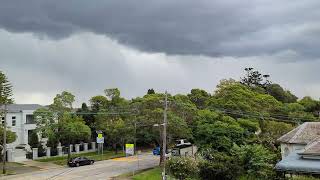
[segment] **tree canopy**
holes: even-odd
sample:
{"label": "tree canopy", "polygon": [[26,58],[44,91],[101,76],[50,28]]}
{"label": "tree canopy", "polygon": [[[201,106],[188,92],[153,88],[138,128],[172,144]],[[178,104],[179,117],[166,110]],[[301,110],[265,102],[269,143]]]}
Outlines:
{"label": "tree canopy", "polygon": [[[282,135],[293,129],[297,124],[307,121],[319,121],[320,102],[310,97],[305,97],[300,100],[292,93],[284,88],[279,84],[270,81],[270,75],[261,73],[253,68],[246,68],[244,77],[239,80],[231,79],[222,79],[213,92],[208,92],[202,89],[193,89],[187,94],[167,94],[168,104],[167,115],[168,119],[167,130],[167,147],[172,148],[175,144],[176,139],[187,139],[198,146],[201,158],[193,164],[183,164],[192,162],[187,159],[178,159],[172,160],[170,169],[176,171],[171,173],[179,179],[186,178],[181,174],[188,166],[198,172],[198,179],[231,179],[257,177],[261,179],[273,179],[275,175],[272,168],[280,156],[279,151],[279,145],[276,140]],[[37,120],[37,130],[44,136],[49,137],[49,142],[74,143],[83,141],[94,140],[97,130],[101,130],[107,140],[106,145],[116,151],[120,148],[124,149],[125,144],[136,142],[138,147],[152,147],[159,146],[162,152],[162,140],[165,94],[149,89],[144,96],[127,99],[121,96],[119,88],[107,88],[101,93],[90,98],[89,105],[83,103],[81,107],[75,111],[73,105],[75,98],[71,93],[65,91],[55,97],[52,104],[47,108],[38,110],[34,113]]]}

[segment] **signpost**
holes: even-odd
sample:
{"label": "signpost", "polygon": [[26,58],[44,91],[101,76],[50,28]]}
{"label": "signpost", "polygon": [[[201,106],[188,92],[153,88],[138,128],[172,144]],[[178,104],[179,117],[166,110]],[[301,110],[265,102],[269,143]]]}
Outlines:
{"label": "signpost", "polygon": [[125,145],[126,149],[126,155],[129,156],[133,156],[134,154],[134,144],[127,144]]}
{"label": "signpost", "polygon": [[104,142],[104,138],[102,134],[98,134],[98,136],[96,140],[97,143],[99,144],[103,144]]}
{"label": "signpost", "polygon": [[103,149],[104,139],[103,135],[101,131],[97,131],[98,137],[97,135],[96,141],[98,145],[98,155],[99,153],[100,151],[101,153],[101,159],[102,161]]}

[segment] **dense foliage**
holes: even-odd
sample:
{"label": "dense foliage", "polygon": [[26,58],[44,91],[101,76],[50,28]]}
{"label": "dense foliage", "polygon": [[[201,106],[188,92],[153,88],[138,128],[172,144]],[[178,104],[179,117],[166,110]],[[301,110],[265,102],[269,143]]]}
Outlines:
{"label": "dense foliage", "polygon": [[[7,143],[11,143],[15,141],[17,137],[16,134],[8,129],[7,130],[6,123],[7,125],[6,121],[3,121],[2,123],[2,117],[6,117],[6,113],[7,109],[6,108],[7,106],[5,105],[12,104],[13,102],[13,93],[12,86],[7,77],[1,70],[0,73],[0,118],[1,122],[0,127],[0,156],[1,154],[0,160],[2,161],[4,157],[1,155],[5,155],[3,148],[7,146],[4,146],[5,141]],[[3,168],[3,173],[5,173],[5,168]],[[5,135],[4,133],[5,131]]]}
{"label": "dense foliage", "polygon": [[72,105],[75,100],[75,96],[69,92],[64,91],[60,94],[57,94],[55,98],[53,104],[50,105],[49,108],[43,108],[39,109],[34,112],[35,119],[37,126],[36,131],[42,136],[40,137],[48,138],[47,146],[52,147],[56,147],[60,141],[61,145],[66,145],[76,143],[85,142],[89,140],[91,136],[91,131],[90,127],[86,125],[82,117],[76,115],[72,113],[73,109]]}
{"label": "dense foliage", "polygon": [[192,158],[186,157],[181,157],[183,158],[174,157],[176,158],[172,158],[168,161],[167,162],[166,166],[169,171],[169,175],[170,173],[171,175],[179,180],[183,180],[187,178],[190,178],[197,177],[198,173],[198,165],[196,160]]}
{"label": "dense foliage", "polygon": [[[233,79],[223,80],[218,84],[214,92],[210,92],[200,89],[192,89],[188,95],[178,94],[174,95],[168,94],[169,105],[168,110],[168,129],[167,140],[169,149],[175,144],[175,140],[185,138],[197,145],[199,149],[199,158],[196,163],[188,159],[172,159],[169,163],[170,172],[178,179],[183,179],[187,177],[180,172],[188,172],[189,167],[198,172],[199,178],[204,179],[237,179],[241,177],[255,177],[261,179],[272,179],[275,175],[273,168],[279,157],[279,145],[276,140],[282,135],[294,128],[296,124],[306,121],[319,121],[318,114],[320,110],[320,102],[309,97],[305,97],[300,100],[288,90],[269,80],[270,76],[261,73],[250,68],[246,68],[246,75],[239,81]],[[102,131],[107,140],[105,144],[116,151],[127,143],[133,143],[135,139],[138,147],[152,147],[162,145],[161,139],[165,94],[156,92],[153,88],[149,89],[143,97],[137,97],[130,100],[123,98],[119,89],[115,88],[104,89],[102,94],[91,97],[89,106],[84,103],[80,109],[74,110],[72,106],[75,98],[71,93],[65,92],[58,94],[48,109],[39,109],[35,114],[37,118],[37,129],[42,135],[49,138],[49,143],[55,144],[59,142],[65,144],[86,141],[90,136],[94,139],[96,135],[96,130]]]}

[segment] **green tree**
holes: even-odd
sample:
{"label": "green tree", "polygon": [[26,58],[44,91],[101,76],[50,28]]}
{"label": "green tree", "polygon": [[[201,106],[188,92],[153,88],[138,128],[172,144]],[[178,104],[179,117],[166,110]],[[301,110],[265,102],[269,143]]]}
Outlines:
{"label": "green tree", "polygon": [[284,103],[292,103],[296,102],[298,98],[289,91],[288,90],[284,90],[279,84],[271,84],[267,86],[266,85],[266,90],[268,93],[268,94],[272,96],[279,101],[283,102]]}
{"label": "green tree", "polygon": [[49,109],[45,108],[40,108],[33,112],[36,125],[36,131],[40,133],[42,137],[46,137],[55,136],[56,131],[58,127],[58,121],[57,117],[55,113]]}
{"label": "green tree", "polygon": [[[12,86],[10,82],[8,80],[5,74],[1,71],[0,72],[0,109],[1,109],[0,113],[0,117],[5,117],[6,119],[7,109],[7,104],[9,104],[13,103],[13,101],[12,94],[13,96],[12,90]],[[3,174],[7,173],[6,172],[5,160],[6,154],[6,148],[7,140],[10,141],[9,137],[8,135],[12,135],[11,134],[9,130],[7,135],[7,129],[6,122],[5,120],[4,122],[2,132],[2,137],[1,139],[2,141],[1,145],[4,150],[3,151]]]}
{"label": "green tree", "polygon": [[93,112],[99,112],[97,111],[105,109],[107,108],[109,104],[109,100],[104,96],[100,95],[96,96],[95,96],[90,99],[90,102]]}
{"label": "green tree", "polygon": [[200,156],[201,154],[202,159],[199,163],[199,175],[201,179],[206,180],[231,180],[236,179],[241,175],[242,171],[242,167],[241,167],[239,159],[224,152],[220,152],[215,150],[209,149],[205,149],[201,151]]}
{"label": "green tree", "polygon": [[77,143],[82,141],[86,141],[90,138],[91,134],[90,128],[86,125],[84,120],[80,117],[72,114],[71,109],[72,111],[72,105],[75,99],[74,95],[69,92],[65,91],[58,95],[54,98],[54,102],[50,105],[48,109],[44,108],[36,110],[34,114],[37,129],[36,127],[37,132],[40,132],[41,136],[49,138],[49,142],[52,147],[57,146],[53,143],[60,142],[65,145],[69,145],[71,143]]}
{"label": "green tree", "polygon": [[71,144],[83,142],[87,142],[90,138],[91,136],[91,132],[90,128],[86,125],[82,118],[77,116],[68,114],[64,114],[62,119],[60,120],[58,125],[59,127],[59,139],[62,144]]}
{"label": "green tree", "polygon": [[174,96],[170,99],[171,101],[171,102],[169,106],[170,107],[170,111],[176,115],[184,120],[189,125],[193,124],[194,118],[198,110],[195,104],[190,100],[188,96],[179,94],[178,94]]}
{"label": "green tree", "polygon": [[298,103],[304,106],[305,107],[305,111],[310,112],[315,112],[320,111],[320,105],[319,101],[317,101],[313,99],[309,96],[305,96],[307,97],[302,98]]}
{"label": "green tree", "polygon": [[237,124],[232,124],[220,121],[223,119],[213,122],[216,120],[210,119],[211,122],[206,122],[206,120],[202,121],[202,120],[198,121],[197,124],[194,134],[196,143],[200,146],[200,148],[204,147],[208,148],[209,147],[222,152],[227,152],[230,150],[234,143],[239,144],[245,143],[244,142],[245,134],[245,130]]}
{"label": "green tree", "polygon": [[[6,130],[6,143],[8,144],[14,142],[16,139],[17,138],[16,133],[13,132],[9,130]],[[0,152],[4,151],[3,150],[3,145],[4,135],[3,131],[4,129],[1,125],[0,128]],[[3,156],[0,156],[0,161],[4,160],[3,159]]]}
{"label": "green tree", "polygon": [[123,149],[125,144],[125,143],[133,140],[134,136],[134,128],[133,124],[130,124],[118,116],[107,115],[107,111],[105,114],[102,113],[96,116],[97,120],[97,127],[104,132],[105,136],[105,137],[112,146],[116,153],[118,152],[117,146],[120,145]]}
{"label": "green tree", "polygon": [[[270,84],[270,82],[267,78],[270,76],[268,75],[262,75],[259,71],[255,71],[254,68],[248,67],[250,68],[245,68],[246,74],[246,76],[242,78],[241,79],[241,83],[250,87],[259,87],[259,86],[264,88],[266,85]],[[264,78],[266,78],[265,81],[266,82],[263,82]]]}
{"label": "green tree", "polygon": [[28,144],[33,148],[37,148],[41,145],[40,144],[37,132],[36,131],[32,131],[32,133],[30,135]]}
{"label": "green tree", "polygon": [[13,101],[12,94],[13,96],[12,90],[12,86],[5,74],[1,71],[0,72],[0,105],[11,104],[13,103]]}
{"label": "green tree", "polygon": [[190,94],[188,94],[188,96],[191,101],[192,102],[198,107],[196,108],[203,109],[206,107],[206,103],[209,98],[210,98],[210,94],[205,91],[206,90],[196,89],[192,89]]}
{"label": "green tree", "polygon": [[[7,143],[11,143],[15,141],[17,136],[16,137],[16,133],[9,130],[7,130],[6,137],[6,139]],[[3,142],[3,138],[4,140],[3,135],[3,129],[4,131],[3,127],[0,126],[0,143],[2,146]]]}
{"label": "green tree", "polygon": [[111,89],[106,89],[104,90],[105,94],[109,99],[110,100],[112,100],[116,98],[120,98],[120,90],[117,88],[109,88]]}
{"label": "green tree", "polygon": [[276,144],[279,142],[275,141],[280,137],[293,129],[295,127],[291,124],[289,124],[284,122],[270,121],[266,121],[265,124],[265,131],[261,132],[259,135],[259,136],[261,143],[270,148],[270,150],[277,151],[277,146],[280,144]]}
{"label": "green tree", "polygon": [[111,89],[105,89],[104,91],[106,96],[109,101],[110,102],[108,107],[106,108],[109,109],[114,109],[114,111],[124,111],[128,109],[129,107],[129,102],[124,98],[120,96],[120,90],[117,88],[113,88]]}
{"label": "green tree", "polygon": [[259,124],[257,120],[253,119],[237,119],[237,123],[243,128],[245,129],[250,133],[254,133],[258,131],[259,129]]}
{"label": "green tree", "polygon": [[225,109],[229,111],[233,117],[241,117],[246,114],[241,114],[242,112],[247,113],[252,113],[252,112],[260,114],[265,114],[277,112],[281,109],[282,103],[278,101],[273,97],[269,95],[259,93],[254,91],[248,87],[233,80],[223,80],[217,87],[213,98],[210,99],[208,105],[213,108],[219,108],[223,110]]}
{"label": "green tree", "polygon": [[147,94],[155,94],[155,92],[153,88],[149,89],[148,88]]}
{"label": "green tree", "polygon": [[91,113],[93,113],[88,107],[86,103],[82,103],[81,108],[77,110],[77,115],[81,117],[82,117],[85,122],[86,125],[90,127],[90,128],[95,130],[95,119],[93,114]]}
{"label": "green tree", "polygon": [[71,105],[73,104],[75,100],[75,96],[71,93],[66,91],[64,91],[60,94],[57,94],[55,98],[53,104],[50,105],[50,109],[61,114],[63,114],[63,112],[67,112],[72,110],[73,106]]}
{"label": "green tree", "polygon": [[233,150],[233,156],[240,158],[239,159],[244,170],[244,174],[248,175],[249,177],[253,177],[259,179],[274,179],[275,173],[273,169],[274,167],[275,159],[276,155],[261,145],[257,145],[256,144],[252,145],[244,145],[239,147],[234,145]]}

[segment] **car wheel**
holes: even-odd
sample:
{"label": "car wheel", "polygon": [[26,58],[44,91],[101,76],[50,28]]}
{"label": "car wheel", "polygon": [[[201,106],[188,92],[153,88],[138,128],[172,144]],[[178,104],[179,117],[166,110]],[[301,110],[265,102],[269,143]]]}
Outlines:
{"label": "car wheel", "polygon": [[79,167],[81,165],[78,163],[76,163],[76,167]]}
{"label": "car wheel", "polygon": [[90,163],[92,166],[94,162],[92,161],[90,161]]}

